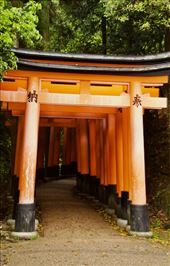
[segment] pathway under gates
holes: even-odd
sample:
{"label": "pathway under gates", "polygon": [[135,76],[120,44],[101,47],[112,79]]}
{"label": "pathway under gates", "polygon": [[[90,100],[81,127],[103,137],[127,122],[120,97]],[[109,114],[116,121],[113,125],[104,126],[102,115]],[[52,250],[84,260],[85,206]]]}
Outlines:
{"label": "pathway under gates", "polygon": [[169,265],[168,249],[157,244],[153,244],[147,240],[121,236],[118,232],[113,231],[111,225],[104,220],[86,200],[81,200],[72,192],[75,185],[74,179],[66,179],[64,180],[54,181],[41,184],[37,190],[37,198],[42,210],[44,230],[44,237],[41,237],[34,241],[23,241],[14,245],[14,249],[11,253],[8,266],[33,266],[31,265],[40,266],[81,266],[85,265],[92,266],[112,265],[117,266],[134,266],[142,265],[149,266],[164,266]]}
{"label": "pathway under gates", "polygon": [[[117,216],[122,222],[127,224],[131,235],[152,236],[149,221],[145,176],[145,162],[143,116],[146,109],[160,109],[167,108],[167,98],[162,96],[164,89],[164,84],[168,83],[170,72],[170,53],[159,54],[152,56],[128,56],[124,57],[118,56],[89,55],[77,54],[68,54],[28,50],[24,49],[13,49],[18,59],[17,70],[8,70],[0,84],[0,111],[11,117],[17,132],[13,155],[12,178],[12,194],[14,201],[13,222],[15,226],[12,236],[22,238],[32,238],[37,236],[35,225],[35,184],[39,177],[52,177],[65,174],[77,177],[77,188],[79,192],[87,194],[96,198],[113,210],[114,209]],[[7,122],[6,126],[12,127],[12,122]]]}

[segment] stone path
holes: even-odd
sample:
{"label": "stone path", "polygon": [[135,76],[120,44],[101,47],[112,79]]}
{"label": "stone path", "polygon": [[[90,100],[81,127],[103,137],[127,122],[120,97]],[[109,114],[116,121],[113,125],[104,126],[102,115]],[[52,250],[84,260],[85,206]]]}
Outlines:
{"label": "stone path", "polygon": [[170,266],[169,250],[161,245],[152,243],[147,240],[130,237],[121,236],[118,232],[113,231],[111,225],[104,220],[87,201],[74,196],[72,189],[74,185],[74,179],[55,181],[41,184],[36,195],[41,206],[43,218],[44,232],[44,237],[41,237],[36,240],[26,241],[21,241],[13,246],[10,256],[8,266],[84,266],[103,266],[123,266]]}

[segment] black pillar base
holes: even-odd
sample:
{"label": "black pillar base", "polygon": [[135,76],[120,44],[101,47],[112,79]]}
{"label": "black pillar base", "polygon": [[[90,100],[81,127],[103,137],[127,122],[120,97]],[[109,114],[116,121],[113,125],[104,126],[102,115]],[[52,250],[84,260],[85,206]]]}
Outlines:
{"label": "black pillar base", "polygon": [[130,215],[131,207],[130,207],[132,203],[132,201],[130,200],[128,200],[127,207],[127,216],[128,220],[127,218],[128,222],[128,225],[130,225]]}
{"label": "black pillar base", "polygon": [[89,192],[90,196],[94,196],[95,194],[95,190],[96,176],[90,176],[89,181]]}
{"label": "black pillar base", "polygon": [[118,218],[122,218],[121,205],[121,196],[120,198],[117,192],[116,195],[117,199],[116,197],[116,203],[115,214],[116,214]]}
{"label": "black pillar base", "polygon": [[71,171],[73,176],[75,176],[77,172],[77,162],[76,161],[72,161],[71,164]]}
{"label": "black pillar base", "polygon": [[140,232],[149,232],[150,230],[149,220],[148,211],[147,205],[133,205],[133,203],[130,207],[131,213],[130,217],[130,221],[131,231]]}
{"label": "black pillar base", "polygon": [[106,204],[106,186],[101,184],[99,186],[99,199],[101,203]]}
{"label": "black pillar base", "polygon": [[47,167],[47,175],[46,173],[47,177],[49,177],[54,178],[59,176],[59,166],[57,165],[55,166],[53,166]]}
{"label": "black pillar base", "polygon": [[120,218],[127,220],[128,220],[128,212],[127,214],[128,204],[129,192],[125,191],[122,191],[121,194],[121,213],[122,217]]}
{"label": "black pillar base", "polygon": [[80,185],[81,179],[80,172],[77,172],[76,177],[76,188],[79,193],[80,191]]}
{"label": "black pillar base", "polygon": [[18,204],[17,207],[16,214],[15,227],[15,231],[18,232],[34,232],[35,230],[35,205],[34,203],[32,204]]}
{"label": "black pillar base", "polygon": [[117,199],[116,194],[116,185],[108,185],[108,197],[107,201],[108,203],[108,207],[111,209],[116,209],[117,203],[116,204]]}
{"label": "black pillar base", "polygon": [[79,177],[79,188],[81,189],[79,189],[81,193],[83,193],[87,194],[89,191],[89,175],[87,174],[80,174]]}
{"label": "black pillar base", "polygon": [[96,199],[99,199],[99,189],[100,183],[100,179],[96,177],[95,182],[95,186],[94,195]]}

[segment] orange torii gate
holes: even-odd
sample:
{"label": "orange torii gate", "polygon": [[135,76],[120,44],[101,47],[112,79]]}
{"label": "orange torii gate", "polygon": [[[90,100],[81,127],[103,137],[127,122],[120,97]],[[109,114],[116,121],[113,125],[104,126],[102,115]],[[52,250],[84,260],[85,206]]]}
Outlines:
{"label": "orange torii gate", "polygon": [[[50,127],[50,145],[48,151],[48,167],[55,167],[59,159],[59,141],[55,129],[61,127],[65,128],[65,160],[68,164],[77,162],[77,188],[81,193],[85,193],[95,197],[115,210],[118,218],[125,220],[129,219],[130,233],[140,235],[151,235],[147,209],[145,177],[145,169],[143,123],[143,114],[145,109],[159,109],[167,107],[167,99],[159,97],[159,92],[163,84],[167,83],[170,72],[170,52],[153,56],[135,57],[126,57],[112,56],[67,54],[25,50],[27,49],[13,49],[18,57],[18,69],[9,71],[6,74],[0,88],[0,99],[3,109],[11,110],[11,115],[18,117],[18,130],[14,174],[19,177],[19,199],[15,219],[15,231],[13,235],[20,237],[24,236],[31,237],[36,235],[35,226],[35,208],[34,201],[36,167],[43,168],[45,148],[41,146],[46,140],[46,134],[42,127]],[[130,206],[130,218],[127,213],[128,206]],[[39,133],[39,146],[38,143],[38,131]]]}

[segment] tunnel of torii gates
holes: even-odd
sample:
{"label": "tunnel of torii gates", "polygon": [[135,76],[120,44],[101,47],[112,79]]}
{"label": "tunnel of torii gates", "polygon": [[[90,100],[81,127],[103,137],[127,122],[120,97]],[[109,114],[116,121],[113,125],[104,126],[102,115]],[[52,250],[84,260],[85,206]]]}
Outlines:
{"label": "tunnel of torii gates", "polygon": [[[19,177],[19,197],[15,217],[15,229],[13,233],[18,236],[24,233],[31,235],[35,233],[35,187],[36,173],[43,174],[46,163],[50,175],[55,175],[59,164],[59,153],[61,139],[64,143],[63,160],[63,172],[70,164],[76,168],[77,184],[77,190],[81,193],[89,194],[107,205],[110,209],[114,209],[120,219],[128,220],[131,234],[150,233],[146,196],[144,147],[143,116],[145,109],[159,109],[167,107],[167,98],[159,97],[161,88],[168,80],[170,73],[170,53],[164,53],[151,56],[129,57],[80,54],[70,54],[34,51],[23,49],[12,49],[18,58],[18,70],[8,70],[1,83],[0,92],[1,109],[10,111],[12,116],[17,117],[18,123],[15,157],[15,162],[13,175]],[[63,131],[64,137],[61,138],[61,127]]]}

